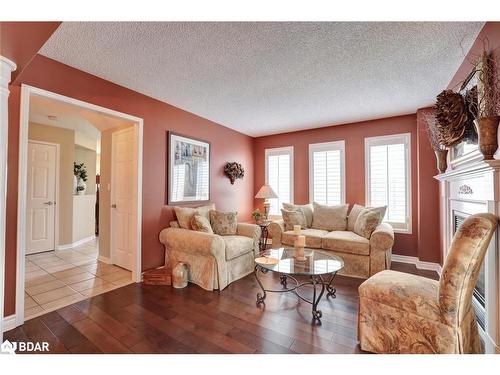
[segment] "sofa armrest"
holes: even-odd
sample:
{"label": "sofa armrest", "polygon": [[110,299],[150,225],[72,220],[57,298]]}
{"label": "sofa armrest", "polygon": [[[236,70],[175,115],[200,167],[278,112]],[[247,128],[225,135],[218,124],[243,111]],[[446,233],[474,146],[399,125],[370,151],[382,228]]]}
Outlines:
{"label": "sofa armrest", "polygon": [[261,230],[259,226],[255,224],[247,223],[238,223],[237,228],[237,235],[242,236],[248,237],[252,239],[253,239],[253,247],[255,256],[259,256],[259,242],[261,235]]}
{"label": "sofa armrest", "polygon": [[271,222],[268,227],[268,232],[269,238],[271,238],[273,243],[273,247],[274,247],[281,244],[282,234],[284,231],[285,233],[285,227],[284,220],[277,220],[272,222]]}
{"label": "sofa armrest", "polygon": [[394,233],[393,229],[391,225],[387,223],[380,223],[376,228],[371,235],[369,240],[371,249],[381,251],[386,251],[392,249],[394,242]]}
{"label": "sofa armrest", "polygon": [[167,252],[170,248],[179,251],[203,255],[211,255],[215,257],[219,260],[225,260],[225,244],[222,238],[218,235],[179,228],[165,228],[160,232],[159,239],[161,243],[165,245]]}

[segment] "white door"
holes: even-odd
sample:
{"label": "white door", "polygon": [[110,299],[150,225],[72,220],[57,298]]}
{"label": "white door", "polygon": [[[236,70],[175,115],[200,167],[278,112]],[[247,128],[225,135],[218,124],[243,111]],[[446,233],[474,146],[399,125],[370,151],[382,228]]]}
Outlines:
{"label": "white door", "polygon": [[55,249],[55,225],[56,195],[56,186],[57,146],[53,145],[33,142],[29,141],[28,146],[27,206],[27,229],[26,254],[30,254],[47,251]]}
{"label": "white door", "polygon": [[132,271],[134,265],[134,256],[136,249],[136,194],[137,188],[136,183],[137,157],[135,135],[135,128],[131,128],[112,133],[111,207],[111,259],[112,263],[124,268]]}

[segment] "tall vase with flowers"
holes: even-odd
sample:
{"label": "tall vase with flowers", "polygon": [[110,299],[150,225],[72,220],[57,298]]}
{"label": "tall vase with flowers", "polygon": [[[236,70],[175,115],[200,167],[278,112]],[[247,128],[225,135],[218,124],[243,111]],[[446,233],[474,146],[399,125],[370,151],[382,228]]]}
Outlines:
{"label": "tall vase with flowers", "polygon": [[438,172],[442,173],[446,172],[447,168],[447,160],[448,150],[440,141],[441,137],[439,133],[439,129],[437,126],[435,114],[427,112],[423,115],[425,123],[425,128],[432,148],[436,156],[437,166]]}
{"label": "tall vase with flowers", "polygon": [[469,106],[476,117],[474,121],[479,138],[479,148],[486,161],[492,159],[498,147],[498,141],[497,137],[500,120],[500,80],[496,70],[494,54],[487,52],[485,47],[475,67],[478,82],[477,87],[477,100],[471,102]]}

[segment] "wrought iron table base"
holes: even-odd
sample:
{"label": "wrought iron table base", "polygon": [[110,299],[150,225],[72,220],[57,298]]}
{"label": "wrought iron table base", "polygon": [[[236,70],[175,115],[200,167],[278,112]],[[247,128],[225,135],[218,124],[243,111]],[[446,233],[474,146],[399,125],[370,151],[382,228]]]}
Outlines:
{"label": "wrought iron table base", "polygon": [[[331,285],[337,273],[333,272],[327,284],[321,275],[311,275],[309,281],[300,283],[294,276],[284,274],[280,275],[280,282],[284,289],[278,290],[273,290],[265,289],[258,276],[259,269],[265,275],[269,270],[256,264],[254,272],[255,277],[263,293],[257,293],[257,298],[256,305],[265,304],[265,300],[268,292],[273,293],[293,292],[298,298],[312,305],[312,311],[313,321],[321,322],[322,311],[317,309],[319,303],[326,289],[327,291],[327,296],[332,296],[335,298],[336,289]],[[307,299],[299,293],[298,289],[307,285],[313,285],[313,296],[312,300]],[[296,284],[288,288],[288,281],[290,279]],[[318,288],[321,288],[318,293]]]}

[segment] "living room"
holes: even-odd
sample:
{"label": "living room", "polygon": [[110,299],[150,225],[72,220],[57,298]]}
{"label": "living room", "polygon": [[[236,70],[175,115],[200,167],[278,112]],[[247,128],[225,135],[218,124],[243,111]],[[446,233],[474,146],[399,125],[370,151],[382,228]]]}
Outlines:
{"label": "living room", "polygon": [[[410,22],[320,21],[292,17],[287,21],[230,18],[231,22],[216,22],[217,18],[178,22],[85,21],[23,22],[18,19],[1,21],[2,168],[0,182],[6,197],[1,206],[1,338],[5,351],[39,353],[48,345],[48,353],[87,354],[141,353],[146,354],[352,354],[356,353],[403,354],[492,354],[500,352],[500,311],[498,215],[500,211],[498,129],[500,110],[500,22],[474,21],[458,16],[456,22],[414,20]],[[57,195],[37,213],[28,212],[30,179],[48,177],[31,165],[27,127],[34,95],[75,106],[75,112],[92,111],[135,123],[134,137],[112,144],[112,160],[127,160],[125,168],[117,165],[105,180],[91,180],[108,199],[95,218],[99,223],[105,210],[112,225],[99,234],[114,240],[93,245],[95,253],[109,254],[109,258],[82,259],[78,243],[68,249],[46,248],[37,252],[50,258],[55,270],[80,281],[99,279],[111,265],[133,280],[64,302],[63,289],[72,291],[72,284],[58,284],[30,316],[22,312],[32,296],[25,294],[25,262],[40,280],[30,283],[46,294],[50,278],[26,244],[26,236],[45,236],[33,230],[35,219],[49,229],[44,211],[57,208]],[[58,268],[65,251],[73,251],[81,263]],[[39,113],[49,125],[55,110],[40,108]],[[124,268],[115,258],[122,251],[131,265]]]}

